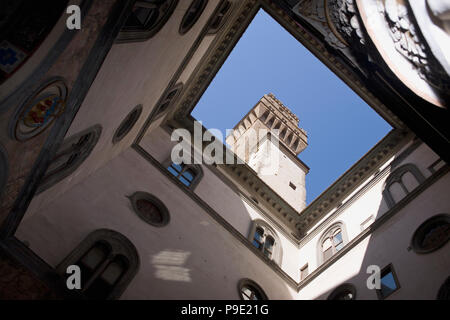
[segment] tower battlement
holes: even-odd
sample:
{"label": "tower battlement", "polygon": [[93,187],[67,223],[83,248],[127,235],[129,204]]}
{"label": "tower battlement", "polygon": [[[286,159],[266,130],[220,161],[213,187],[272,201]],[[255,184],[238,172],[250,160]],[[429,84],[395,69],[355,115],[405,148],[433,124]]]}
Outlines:
{"label": "tower battlement", "polygon": [[233,146],[235,143],[249,128],[260,129],[265,127],[273,133],[278,130],[277,139],[291,152],[296,156],[307,147],[307,134],[305,130],[298,127],[299,123],[299,118],[287,107],[271,93],[264,95],[242,120],[238,122],[233,131],[233,134],[227,138],[227,143]]}

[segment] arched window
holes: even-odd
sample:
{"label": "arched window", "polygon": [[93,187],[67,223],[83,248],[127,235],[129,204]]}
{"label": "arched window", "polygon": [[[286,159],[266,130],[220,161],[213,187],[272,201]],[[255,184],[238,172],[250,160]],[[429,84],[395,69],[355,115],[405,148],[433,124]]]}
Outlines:
{"label": "arched window", "polygon": [[213,34],[217,33],[222,26],[224,24],[227,17],[231,11],[232,4],[231,1],[226,0],[222,0],[218,7],[215,14],[212,18],[209,23],[208,30],[208,34]]}
{"label": "arched window", "polygon": [[450,215],[446,214],[440,214],[432,217],[421,224],[415,232],[412,238],[411,246],[415,252],[421,254],[430,253],[437,250],[445,245],[450,239]]}
{"label": "arched window", "polygon": [[172,162],[167,168],[169,172],[173,175],[179,180],[187,187],[192,189],[196,187],[200,180],[203,175],[203,171],[199,165],[188,165],[183,163],[177,164]]}
{"label": "arched window", "polygon": [[93,232],[86,237],[57,267],[58,273],[65,277],[69,276],[66,272],[68,266],[75,265],[79,267],[81,272],[81,289],[79,289],[79,293],[83,299],[118,299],[136,274],[139,267],[139,257],[136,248],[126,237],[119,233],[108,229],[101,229]]}
{"label": "arched window", "polygon": [[266,237],[264,248],[264,255],[268,257],[270,259],[272,258],[274,243],[275,245],[275,240],[270,235]]}
{"label": "arched window", "polygon": [[264,221],[258,219],[253,222],[249,236],[249,239],[256,248],[261,251],[264,256],[280,265],[282,257],[282,250],[280,242],[278,237],[276,233],[271,226]]}
{"label": "arched window", "polygon": [[136,192],[131,196],[129,197],[132,204],[133,209],[141,219],[150,224],[156,227],[160,227],[164,226],[168,224],[170,220],[170,216],[168,210],[164,204],[160,200],[154,196],[148,193],[144,192]]}
{"label": "arched window", "polygon": [[256,248],[261,249],[263,246],[264,229],[260,227],[257,227],[254,233],[253,244]]}
{"label": "arched window", "polygon": [[179,29],[179,33],[182,35],[187,33],[193,26],[197,21],[201,15],[206,6],[208,2],[208,0],[193,0],[190,5],[182,19]]}
{"label": "arched window", "polygon": [[129,113],[119,126],[116,131],[113,137],[113,143],[116,143],[123,139],[130,131],[139,118],[142,112],[142,105],[138,105]]}
{"label": "arched window", "polygon": [[117,41],[118,42],[144,41],[154,36],[164,26],[171,16],[178,3],[178,0],[140,0],[135,3],[131,13],[118,36]]}
{"label": "arched window", "polygon": [[379,299],[385,299],[398,290],[399,290],[400,286],[398,279],[393,266],[392,264],[389,264],[381,270],[380,289],[376,289],[376,292]]}
{"label": "arched window", "polygon": [[260,286],[253,281],[249,279],[243,279],[239,281],[238,285],[238,289],[239,295],[242,300],[268,300],[267,296]]}
{"label": "arched window", "polygon": [[393,206],[411,192],[425,180],[423,175],[415,165],[411,164],[407,164],[398,168],[390,174],[385,183],[384,191],[383,192],[383,196],[389,208],[393,207]]}
{"label": "arched window", "polygon": [[329,228],[327,230],[321,237],[319,241],[319,264],[325,262],[342,249],[347,241],[346,233],[345,232],[343,223],[340,222],[333,225]]}
{"label": "arched window", "polygon": [[183,88],[183,82],[182,84],[181,82],[176,84],[168,89],[166,91],[163,95],[158,104],[155,108],[153,119],[155,120],[165,112],[176,100],[181,93],[181,92]]}
{"label": "arched window", "polygon": [[96,125],[92,127],[66,139],[58,150],[51,162],[44,176],[41,180],[37,193],[39,193],[47,189],[65,178],[74,172],[89,155],[98,141],[102,130],[100,125]]}
{"label": "arched window", "polygon": [[356,291],[355,287],[351,284],[342,284],[332,291],[332,293],[328,296],[328,300],[355,300],[356,298]]}

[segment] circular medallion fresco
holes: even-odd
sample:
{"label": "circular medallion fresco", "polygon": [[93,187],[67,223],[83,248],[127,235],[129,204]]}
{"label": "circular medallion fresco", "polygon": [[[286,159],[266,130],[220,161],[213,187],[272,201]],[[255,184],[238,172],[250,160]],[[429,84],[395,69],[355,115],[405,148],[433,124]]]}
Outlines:
{"label": "circular medallion fresco", "polygon": [[67,87],[62,79],[53,79],[40,87],[27,99],[14,119],[14,125],[13,134],[14,138],[20,141],[26,141],[36,136],[48,128],[53,122],[57,118],[64,112],[68,91]]}

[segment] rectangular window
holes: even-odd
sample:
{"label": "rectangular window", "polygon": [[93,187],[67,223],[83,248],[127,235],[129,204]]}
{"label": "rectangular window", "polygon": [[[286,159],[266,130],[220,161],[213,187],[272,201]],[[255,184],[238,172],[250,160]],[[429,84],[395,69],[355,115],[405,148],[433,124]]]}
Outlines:
{"label": "rectangular window", "polygon": [[398,280],[392,265],[388,265],[388,266],[384,268],[381,272],[381,287],[378,291],[377,289],[378,298],[380,299],[384,299],[386,298],[394,292],[398,290],[399,288]]}
{"label": "rectangular window", "polygon": [[301,268],[300,273],[300,280],[302,280],[306,278],[308,276],[309,272],[308,268],[308,264],[307,264]]}
{"label": "rectangular window", "polygon": [[289,186],[294,190],[296,190],[296,186],[291,182],[289,182]]}
{"label": "rectangular window", "polygon": [[173,163],[167,168],[169,172],[179,179],[182,183],[188,187],[191,185],[194,179],[195,174],[192,170],[188,168],[183,164],[180,165],[178,164]]}
{"label": "rectangular window", "polygon": [[444,166],[445,164],[445,163],[442,159],[438,159],[438,160],[432,163],[428,168],[428,170],[432,173],[436,172],[438,170]]}
{"label": "rectangular window", "polygon": [[375,219],[373,215],[372,214],[369,218],[362,222],[360,226],[361,226],[361,231],[365,230],[368,227],[373,223]]}

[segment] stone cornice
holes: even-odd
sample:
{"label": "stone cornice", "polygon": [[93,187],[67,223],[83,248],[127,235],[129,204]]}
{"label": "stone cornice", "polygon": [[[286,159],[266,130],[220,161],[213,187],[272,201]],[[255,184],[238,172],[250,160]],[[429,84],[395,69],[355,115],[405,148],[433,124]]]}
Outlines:
{"label": "stone cornice", "polygon": [[297,291],[299,291],[341,258],[362,241],[368,236],[372,234],[385,223],[420,194],[437,181],[448,173],[450,172],[450,167],[447,165],[441,168],[405,197],[401,200],[393,207],[376,220],[368,227],[360,233],[348,243],[344,246],[342,250],[338,252],[328,260],[317,268],[304,279],[298,283]]}
{"label": "stone cornice", "polygon": [[304,235],[316,222],[320,220],[347,197],[358,186],[375,172],[378,168],[403,147],[406,143],[412,139],[412,134],[408,131],[398,129],[394,129],[370,150],[357,162],[320,195],[307,207],[300,213],[296,227],[300,236]]}
{"label": "stone cornice", "polygon": [[210,216],[227,230],[246,247],[265,263],[276,273],[290,286],[296,290],[298,283],[292,278],[274,262],[266,257],[262,252],[252,245],[250,241],[236,229],[223,217],[218,213],[193,191],[185,186],[182,182],[177,179],[163,166],[146,151],[140,146],[136,144],[133,144],[133,149],[140,155],[161,172],[165,176],[174,183],[186,194],[191,198],[210,215]]}
{"label": "stone cornice", "polygon": [[[384,163],[389,155],[400,149],[396,146],[407,134],[403,124],[392,112],[377,99],[365,85],[361,75],[350,62],[327,46],[325,41],[297,22],[283,9],[270,0],[246,0],[240,2],[235,8],[227,23],[211,43],[210,47],[192,73],[179,99],[178,106],[167,117],[173,127],[192,129],[193,125],[192,119],[189,115],[221,66],[258,10],[262,7],[271,15],[355,91],[371,106],[377,111],[396,128],[364,157],[359,161],[299,215],[274,192],[268,201],[269,207],[273,207],[278,216],[282,217],[284,224],[290,228],[295,227],[295,236],[301,238],[312,225],[350,192],[364,179],[373,173],[374,168]],[[255,174],[247,165],[240,165],[240,170],[235,172],[240,172],[239,179],[247,179],[245,183],[256,183],[253,179]],[[272,193],[269,188],[263,185],[263,190],[259,189],[267,200],[267,195]]]}
{"label": "stone cornice", "polygon": [[154,166],[164,175],[174,183],[197,203],[221,225],[242,243],[246,247],[264,262],[288,284],[292,288],[298,292],[305,286],[313,280],[341,258],[359,243],[371,234],[392,217],[421,193],[450,171],[450,167],[447,165],[441,168],[394,206],[390,209],[367,228],[345,245],[343,249],[317,268],[303,280],[298,282],[292,278],[274,262],[264,256],[260,251],[255,248],[247,238],[238,231],[197,195],[191,190],[187,188],[178,180],[174,177],[155,159],[142,148],[138,145],[134,143],[133,148]]}

